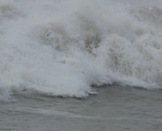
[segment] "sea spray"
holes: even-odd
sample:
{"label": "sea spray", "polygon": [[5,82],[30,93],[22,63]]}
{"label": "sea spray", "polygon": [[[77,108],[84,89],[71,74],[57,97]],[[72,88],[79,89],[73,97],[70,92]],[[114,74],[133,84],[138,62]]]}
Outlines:
{"label": "sea spray", "polygon": [[12,1],[0,1],[0,84],[0,97],[4,96],[3,90],[10,92],[9,97],[12,92],[20,92],[31,90],[34,92],[42,93],[57,96],[84,97],[96,92],[92,89],[92,85],[99,86],[113,84],[115,83],[120,85],[135,86],[152,89],[161,88],[161,80],[162,72],[161,68],[162,64],[162,59],[161,55],[162,51],[162,23],[162,10],[158,5],[154,4],[143,5],[123,4],[118,2],[104,1],[86,1],[76,0],[78,1],[71,0],[67,2],[66,1],[50,0],[44,1],[40,0],[30,1],[24,1],[16,0],[11,2]]}

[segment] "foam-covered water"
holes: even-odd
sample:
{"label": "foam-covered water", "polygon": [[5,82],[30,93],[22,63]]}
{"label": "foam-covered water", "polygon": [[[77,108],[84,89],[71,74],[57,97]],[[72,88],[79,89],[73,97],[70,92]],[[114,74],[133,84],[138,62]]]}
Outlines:
{"label": "foam-covered water", "polygon": [[162,3],[160,0],[155,0],[143,1],[117,1],[95,0],[91,1],[81,0],[23,0],[0,0],[0,99],[8,99],[13,93],[30,92],[34,92],[58,96],[85,97],[96,92],[92,89],[92,85],[99,86],[112,84],[116,83],[120,85],[136,86],[151,89],[162,88],[162,55],[162,9],[160,6]]}

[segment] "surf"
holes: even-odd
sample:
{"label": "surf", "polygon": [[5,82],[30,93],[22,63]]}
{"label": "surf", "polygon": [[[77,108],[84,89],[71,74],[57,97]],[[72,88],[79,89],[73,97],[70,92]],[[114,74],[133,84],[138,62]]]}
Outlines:
{"label": "surf", "polygon": [[56,0],[52,1],[53,0],[41,1],[43,0],[25,1],[15,0],[11,1],[1,0],[0,3],[0,84],[0,99],[11,96],[14,92],[21,93],[25,91],[41,93],[54,96],[73,97],[86,97],[90,94],[94,94],[96,93],[93,86],[98,87],[105,85],[111,85],[115,84],[127,86],[140,87],[148,89],[161,89],[162,85],[161,81],[162,77],[162,72],[161,68],[162,64],[162,58],[160,54],[162,53],[162,23],[162,10],[160,6],[160,1],[154,2],[149,1],[148,5],[116,2],[101,0],[103,1],[91,1],[71,0],[67,2],[64,0],[60,1]]}

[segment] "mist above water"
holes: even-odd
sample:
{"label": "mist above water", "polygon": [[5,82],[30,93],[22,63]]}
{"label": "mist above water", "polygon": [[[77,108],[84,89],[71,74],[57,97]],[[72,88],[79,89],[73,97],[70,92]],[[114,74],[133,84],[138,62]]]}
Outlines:
{"label": "mist above water", "polygon": [[144,5],[145,1],[127,2],[129,1],[109,1],[103,0],[99,1],[95,0],[91,1],[79,0],[71,0],[67,1],[63,0],[30,0],[26,1],[20,0],[0,0],[0,99],[8,98],[14,91],[20,93],[26,91],[58,96],[85,97],[96,92],[91,87],[92,85],[99,86],[113,84],[115,83],[121,85],[135,86],[152,89],[161,88],[162,84],[162,72],[161,68],[162,64],[162,59],[161,55],[162,51],[162,10],[160,7],[161,1],[150,1]]}

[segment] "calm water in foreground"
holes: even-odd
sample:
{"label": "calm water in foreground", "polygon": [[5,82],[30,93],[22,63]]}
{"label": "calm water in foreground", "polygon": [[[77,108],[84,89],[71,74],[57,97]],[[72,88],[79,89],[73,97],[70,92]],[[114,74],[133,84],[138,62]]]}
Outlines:
{"label": "calm water in foreground", "polygon": [[121,87],[109,87],[105,88],[98,89],[98,95],[93,96],[89,96],[88,98],[80,100],[81,99],[67,98],[57,98],[48,96],[23,94],[25,95],[14,95],[16,101],[11,103],[0,102],[0,131],[128,131],[162,131],[162,90],[146,90],[137,88]]}

